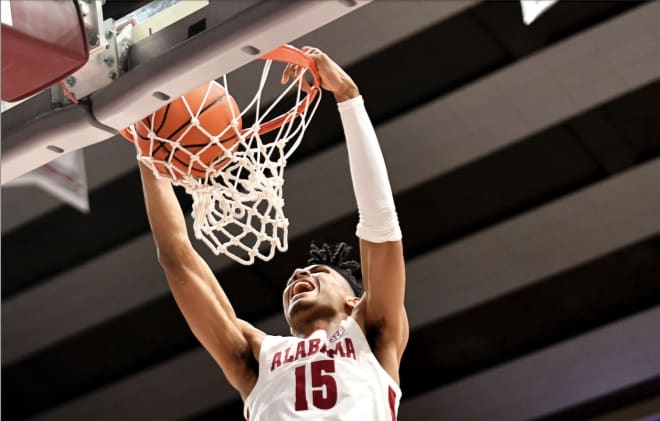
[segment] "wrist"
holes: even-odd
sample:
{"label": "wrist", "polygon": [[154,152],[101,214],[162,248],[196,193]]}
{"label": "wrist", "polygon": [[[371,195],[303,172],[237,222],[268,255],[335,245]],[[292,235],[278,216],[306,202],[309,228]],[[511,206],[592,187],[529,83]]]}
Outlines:
{"label": "wrist", "polygon": [[334,92],[334,95],[337,103],[343,102],[354,98],[359,96],[360,94],[358,87],[354,83],[350,83],[341,89],[340,91]]}

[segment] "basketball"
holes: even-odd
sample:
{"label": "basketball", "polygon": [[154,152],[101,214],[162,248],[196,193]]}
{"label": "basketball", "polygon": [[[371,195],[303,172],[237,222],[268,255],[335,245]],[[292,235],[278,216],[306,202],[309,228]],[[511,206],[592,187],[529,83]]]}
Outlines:
{"label": "basketball", "polygon": [[[219,137],[217,141],[227,150],[235,146],[238,140],[238,132],[243,125],[239,116],[240,110],[235,101],[220,84],[213,81],[199,87],[158,110],[149,116],[134,124],[137,136],[137,145],[143,155],[154,158],[154,167],[163,175],[170,178],[179,179],[189,175],[197,178],[205,176],[207,168],[221,168],[229,162],[223,158],[225,152],[221,146],[211,140],[210,136]],[[126,128],[120,133],[132,143],[135,139]],[[235,115],[237,119],[236,124],[228,129]],[[149,136],[151,129],[155,135],[153,143]],[[160,139],[167,139],[173,142],[167,142]]]}

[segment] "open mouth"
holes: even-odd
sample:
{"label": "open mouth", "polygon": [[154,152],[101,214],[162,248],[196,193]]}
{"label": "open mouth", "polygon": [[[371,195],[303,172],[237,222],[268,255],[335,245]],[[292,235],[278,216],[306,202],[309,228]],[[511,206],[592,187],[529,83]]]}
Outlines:
{"label": "open mouth", "polygon": [[300,280],[295,283],[291,290],[291,301],[292,301],[297,297],[300,295],[314,290],[314,286],[311,282],[303,280]]}

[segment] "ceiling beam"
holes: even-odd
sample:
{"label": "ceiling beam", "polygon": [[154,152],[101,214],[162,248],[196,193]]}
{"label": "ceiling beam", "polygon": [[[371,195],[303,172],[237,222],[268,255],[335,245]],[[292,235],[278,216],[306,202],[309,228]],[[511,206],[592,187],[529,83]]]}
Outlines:
{"label": "ceiling beam", "polygon": [[660,233],[660,195],[654,194],[660,175],[660,157],[652,161],[568,195],[545,205],[419,257],[407,266],[409,283],[407,295],[408,315],[411,324],[416,325],[441,318],[487,301],[563,271]]}
{"label": "ceiling beam", "polygon": [[660,419],[660,396],[656,396],[624,407],[590,419],[589,421],[628,421],[634,419],[640,421],[651,421]]}

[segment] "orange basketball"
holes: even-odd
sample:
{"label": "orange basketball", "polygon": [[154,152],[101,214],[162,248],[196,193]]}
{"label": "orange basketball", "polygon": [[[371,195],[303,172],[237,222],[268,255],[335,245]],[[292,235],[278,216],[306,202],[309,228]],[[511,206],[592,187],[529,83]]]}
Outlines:
{"label": "orange basketball", "polygon": [[[211,143],[211,139],[200,129],[202,128],[212,136],[219,136],[231,124],[233,117],[239,115],[240,111],[235,101],[219,83],[212,82],[199,87],[165,106],[149,116],[134,124],[137,135],[138,146],[142,154],[171,164],[171,173],[165,164],[156,162],[155,166],[160,173],[168,177],[178,179],[189,174],[195,177],[204,177],[207,167],[220,168],[227,164],[227,159],[222,159],[224,152],[220,146]],[[236,126],[227,130],[218,141],[227,149],[231,149],[238,140],[237,132],[241,130],[242,122],[239,116]],[[120,133],[130,141],[135,141],[126,128]],[[148,135],[152,129],[156,137],[152,143]],[[160,141],[158,137],[178,142],[178,144]],[[184,98],[190,110],[184,105]],[[194,115],[198,115],[196,122]]]}

